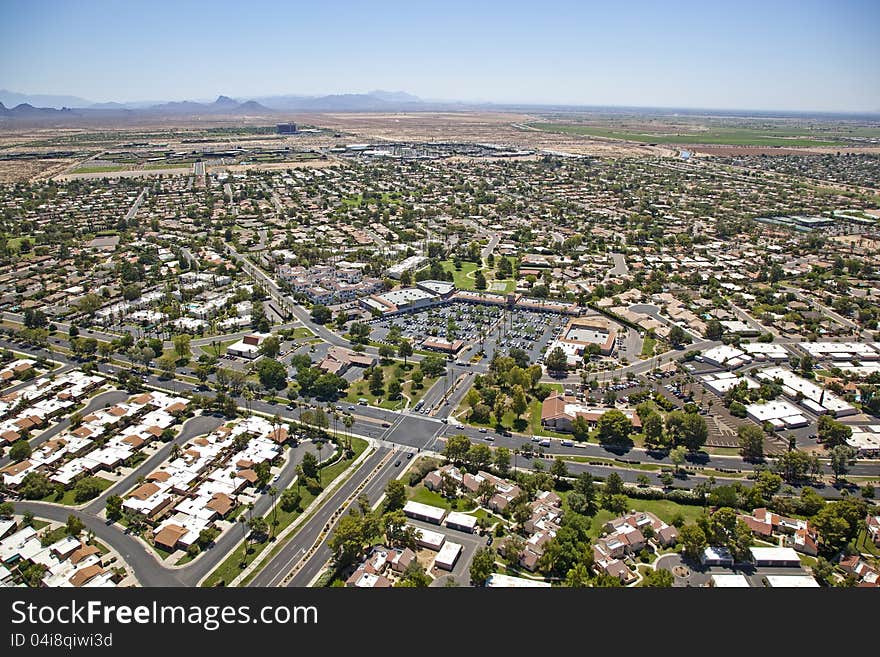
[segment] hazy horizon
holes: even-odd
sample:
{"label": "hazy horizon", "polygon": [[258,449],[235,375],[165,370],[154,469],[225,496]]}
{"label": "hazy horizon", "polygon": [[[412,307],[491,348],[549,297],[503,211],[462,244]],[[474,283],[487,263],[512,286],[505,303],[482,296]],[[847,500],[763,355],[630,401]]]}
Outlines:
{"label": "hazy horizon", "polygon": [[691,0],[658,4],[636,1],[620,9],[587,2],[549,1],[538,7],[518,1],[474,3],[328,2],[321,6],[255,1],[244,6],[226,1],[200,5],[160,1],[117,4],[103,0],[85,3],[9,0],[0,9],[0,88],[23,94],[72,95],[96,102],[212,100],[221,94],[243,99],[285,95],[322,95],[367,92],[378,89],[407,92],[426,100],[507,105],[548,105],[810,112],[873,113],[880,111],[880,69],[869,64],[880,60],[880,41],[874,32],[880,23],[880,3],[865,1],[743,2],[709,5]]}

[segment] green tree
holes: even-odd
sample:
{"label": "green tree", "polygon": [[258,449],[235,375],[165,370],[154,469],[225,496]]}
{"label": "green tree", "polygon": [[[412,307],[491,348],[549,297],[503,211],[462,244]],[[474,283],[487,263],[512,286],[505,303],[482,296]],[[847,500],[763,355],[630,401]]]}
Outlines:
{"label": "green tree", "polygon": [[322,325],[327,323],[331,317],[331,311],[325,306],[321,304],[315,304],[311,310],[311,317],[314,322]]}
{"label": "green tree", "polygon": [[839,445],[845,445],[847,440],[852,436],[852,428],[832,418],[828,414],[824,414],[819,417],[818,424],[818,440],[830,448]]}
{"label": "green tree", "polygon": [[603,443],[619,444],[627,441],[632,428],[631,420],[621,411],[616,409],[612,409],[605,412],[599,419],[597,423],[598,435],[599,441]]}
{"label": "green tree", "polygon": [[22,439],[16,441],[9,450],[8,455],[10,459],[16,462],[20,462],[30,457],[32,453],[32,450],[30,445],[26,439]]}
{"label": "green tree", "polygon": [[461,462],[466,459],[471,446],[471,442],[469,438],[463,434],[456,434],[448,438],[444,450],[444,454],[448,460],[455,462]]}
{"label": "green tree", "polygon": [[400,480],[396,479],[392,479],[386,484],[385,491],[386,496],[385,507],[386,511],[394,511],[403,508],[406,502],[406,492],[404,483]]}
{"label": "green tree", "polygon": [[682,465],[685,463],[686,457],[687,452],[684,446],[679,446],[670,450],[669,454],[670,458],[675,466],[676,471],[680,470]]}
{"label": "green tree", "polygon": [[301,464],[301,469],[304,476],[308,478],[316,478],[318,475],[318,461],[316,456],[310,452],[306,452],[303,457]]}
{"label": "green tree", "polygon": [[673,587],[674,581],[674,577],[671,572],[671,571],[664,569],[647,570],[641,586],[645,587],[668,588]]}
{"label": "green tree", "polygon": [[31,471],[24,476],[18,490],[19,494],[25,499],[39,499],[47,496],[52,492],[53,487],[45,475],[36,471]]}
{"label": "green tree", "polygon": [[[612,472],[605,478],[604,488],[603,490],[606,495],[618,495],[624,493],[624,484],[620,475],[616,472]],[[575,490],[580,490],[577,486]]]}
{"label": "green tree", "polygon": [[384,378],[382,369],[378,367],[374,367],[369,377],[369,381],[368,383],[370,392],[374,395],[378,396],[382,394],[384,385]]}
{"label": "green tree", "polygon": [[114,522],[119,520],[122,516],[122,509],[123,499],[118,495],[112,495],[107,498],[106,505],[106,515],[108,519]]}
{"label": "green tree", "polygon": [[494,571],[495,566],[496,554],[495,549],[482,547],[475,551],[470,568],[470,582],[475,586],[484,586],[485,582]]}
{"label": "green tree", "polygon": [[178,359],[190,358],[191,354],[191,350],[190,346],[191,338],[188,334],[180,334],[175,336],[172,340],[175,354]]}
{"label": "green tree", "polygon": [[286,369],[283,364],[276,360],[267,357],[260,360],[256,365],[256,369],[260,383],[267,389],[282,390],[287,387],[287,374]]}
{"label": "green tree", "polygon": [[413,352],[413,347],[411,342],[407,339],[401,339],[398,345],[398,356],[404,359],[404,363],[406,366],[408,357],[412,356]]}
{"label": "green tree", "polygon": [[300,508],[301,500],[301,494],[298,488],[293,487],[285,490],[281,495],[280,504],[282,511],[288,513],[292,513]]}
{"label": "green tree", "polygon": [[763,430],[756,426],[751,424],[743,424],[738,429],[738,438],[740,450],[740,454],[747,459],[759,460],[763,458],[764,438],[764,434]]}
{"label": "green tree", "polygon": [[526,396],[522,386],[516,385],[513,389],[511,400],[511,410],[518,419],[528,410],[528,404]]}
{"label": "green tree", "polygon": [[683,329],[677,325],[673,325],[668,334],[668,339],[670,343],[674,348],[678,348],[684,344],[688,344],[689,340]]}
{"label": "green tree", "polygon": [[395,378],[390,381],[388,385],[387,396],[389,400],[396,400],[400,398],[402,392],[402,388],[401,384],[399,380]]}
{"label": "green tree", "polygon": [[564,372],[567,368],[567,356],[561,347],[557,346],[548,353],[545,359],[545,365],[548,371],[553,372]]}
{"label": "green tree", "polygon": [[555,479],[557,486],[562,479],[568,477],[568,470],[566,462],[561,457],[557,456],[551,464],[550,473]]}
{"label": "green tree", "polygon": [[698,562],[704,550],[707,546],[707,539],[705,533],[698,525],[693,524],[689,524],[682,527],[679,531],[679,536],[678,541],[682,548],[683,554],[689,559],[694,562]]}
{"label": "green tree", "polygon": [[281,347],[281,343],[279,337],[271,334],[270,336],[262,340],[258,348],[258,353],[263,356],[269,359],[276,359],[280,353]]}
{"label": "green tree", "polygon": [[844,444],[837,444],[830,451],[830,465],[835,477],[835,483],[838,483],[841,477],[849,471],[849,467],[855,463],[857,454],[856,450],[849,446]]}
{"label": "green tree", "polygon": [[103,490],[100,480],[96,477],[85,477],[76,482],[74,486],[74,499],[77,503],[81,503],[97,497]]}
{"label": "green tree", "polygon": [[495,449],[493,461],[495,467],[502,476],[507,476],[510,470],[511,454],[510,450],[506,447],[501,446]]}
{"label": "green tree", "polygon": [[649,411],[644,418],[640,412],[639,416],[642,422],[642,430],[645,437],[645,441],[646,445],[651,445],[658,446],[663,444],[663,421],[661,415],[653,411]]}
{"label": "green tree", "polygon": [[71,514],[67,517],[66,526],[66,531],[67,535],[75,537],[79,535],[85,528],[85,525],[81,519],[75,515]]}
{"label": "green tree", "polygon": [[432,581],[418,561],[413,560],[406,568],[402,576],[395,585],[395,587],[400,587],[423,588],[428,587]]}

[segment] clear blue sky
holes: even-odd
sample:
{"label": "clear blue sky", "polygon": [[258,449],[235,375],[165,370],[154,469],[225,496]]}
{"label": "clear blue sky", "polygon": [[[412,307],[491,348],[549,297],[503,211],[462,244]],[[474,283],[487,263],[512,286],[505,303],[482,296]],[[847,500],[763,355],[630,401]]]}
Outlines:
{"label": "clear blue sky", "polygon": [[312,94],[360,92],[376,89],[403,90],[426,98],[476,101],[804,110],[880,111],[880,0],[845,1],[705,0],[458,1],[313,0],[306,2],[150,0],[91,1],[0,0],[0,88],[29,93],[73,94],[97,101],[208,99],[223,94],[239,97],[292,93]]}

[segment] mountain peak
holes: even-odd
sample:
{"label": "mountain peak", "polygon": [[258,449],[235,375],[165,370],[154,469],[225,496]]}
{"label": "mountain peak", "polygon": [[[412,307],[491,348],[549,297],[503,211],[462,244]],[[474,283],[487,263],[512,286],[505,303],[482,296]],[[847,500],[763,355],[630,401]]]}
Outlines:
{"label": "mountain peak", "polygon": [[213,105],[220,105],[235,106],[239,103],[233,99],[229,97],[224,95],[219,95]]}
{"label": "mountain peak", "polygon": [[406,92],[398,91],[375,90],[368,93],[367,95],[389,102],[404,103],[418,103],[422,102],[420,98]]}

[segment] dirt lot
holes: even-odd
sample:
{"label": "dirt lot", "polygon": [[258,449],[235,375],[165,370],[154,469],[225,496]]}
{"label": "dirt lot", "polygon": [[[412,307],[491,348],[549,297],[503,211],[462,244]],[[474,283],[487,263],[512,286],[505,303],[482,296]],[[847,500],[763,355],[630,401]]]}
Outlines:
{"label": "dirt lot", "polygon": [[528,114],[475,112],[418,113],[373,114],[365,113],[334,113],[307,115],[306,122],[340,131],[364,140],[454,141],[503,144],[527,149],[561,151],[578,154],[613,157],[618,156],[653,155],[670,150],[642,145],[633,145],[600,138],[544,132],[526,128],[523,124],[539,118]]}

